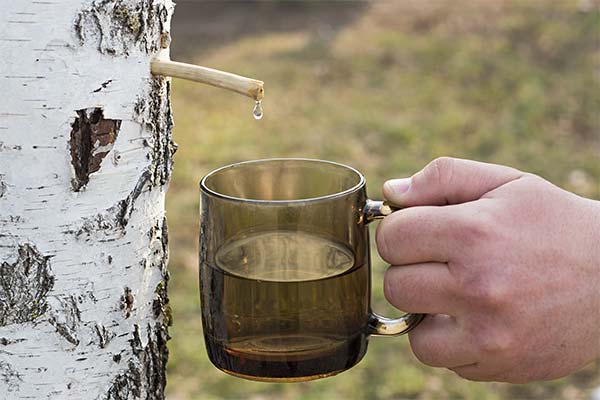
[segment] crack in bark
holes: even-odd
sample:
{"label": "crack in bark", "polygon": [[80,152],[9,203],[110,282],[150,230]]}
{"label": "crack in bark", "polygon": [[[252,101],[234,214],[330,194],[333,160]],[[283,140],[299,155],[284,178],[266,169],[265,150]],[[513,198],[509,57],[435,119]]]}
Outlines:
{"label": "crack in bark", "polygon": [[103,350],[106,346],[116,335],[115,333],[107,329],[104,325],[98,324],[96,323],[93,328],[98,338],[98,343],[97,341],[98,346]]}
{"label": "crack in bark", "polygon": [[124,228],[128,223],[130,217],[133,211],[133,207],[136,200],[150,183],[150,174],[149,170],[144,170],[144,171],[136,183],[136,185],[132,191],[125,200],[121,200],[118,204],[120,207],[120,212],[116,214],[119,224]]}
{"label": "crack in bark", "polygon": [[17,260],[13,263],[3,262],[0,266],[0,327],[12,324],[32,321],[47,312],[47,296],[54,284],[54,278],[51,272],[49,257],[42,255],[32,244],[19,245]]}
{"label": "crack in bark", "polygon": [[103,54],[128,56],[132,50],[136,48],[147,53],[155,52],[161,47],[160,39],[165,27],[169,12],[168,8],[154,0],[96,0],[78,14],[75,20],[74,30],[81,46],[88,42],[95,42],[98,51]]}
{"label": "crack in bark", "polygon": [[63,299],[58,299],[59,305],[52,313],[49,321],[55,328],[57,333],[73,345],[77,346],[80,342],[78,338],[77,331],[78,326],[81,321],[81,315],[78,307],[76,298],[72,295]]}
{"label": "crack in bark", "polygon": [[69,143],[71,155],[71,162],[76,176],[72,180],[72,186],[74,191],[80,191],[89,181],[89,176],[93,173],[99,170],[102,161],[112,148],[117,137],[122,120],[105,119],[101,108],[90,108],[75,111],[78,115],[72,125]]}
{"label": "crack in bark", "polygon": [[[150,228],[148,235],[150,239],[150,248],[154,249],[153,254],[157,257],[153,258],[159,262],[151,262],[150,266],[160,268],[164,278],[168,279],[167,262],[162,260],[168,260],[169,251],[168,248],[168,227],[166,215],[162,220],[162,223],[157,221],[155,225]],[[144,260],[142,265],[146,266],[146,260]]]}
{"label": "crack in bark", "polygon": [[[168,271],[167,266],[169,254],[168,247],[168,230],[167,219],[165,215],[162,220],[162,223],[158,221],[155,225],[151,227],[148,234],[150,239],[150,248],[153,248],[155,257],[152,258],[149,267],[154,267],[159,269],[164,279],[155,286],[155,292],[156,296],[152,303],[153,315],[155,319],[163,321],[164,325],[168,326],[172,326],[172,311],[169,302],[167,289],[168,283],[170,277]],[[146,259],[143,264],[145,267],[147,263]]]}
{"label": "crack in bark", "polygon": [[164,324],[157,322],[154,326],[147,324],[147,343],[144,347],[141,337],[139,325],[135,324],[131,339],[129,340],[133,356],[127,363],[127,369],[114,379],[106,395],[105,400],[122,400],[134,398],[147,400],[164,399],[164,389],[166,385],[166,364],[168,357],[168,350],[166,344],[170,338]]}
{"label": "crack in bark", "polygon": [[[150,179],[150,172],[146,169],[140,177],[131,193],[125,199],[121,200],[111,207],[91,217],[84,217],[80,226],[77,230],[67,230],[62,233],[74,233],[77,238],[84,236],[90,236],[99,232],[103,232],[107,234],[116,231],[123,233],[133,212],[134,204],[137,199],[149,185]],[[113,262],[111,258],[109,263]]]}
{"label": "crack in bark", "polygon": [[0,345],[6,346],[7,345],[8,345],[25,341],[27,339],[22,338],[14,339],[10,339],[2,337],[0,339]]}
{"label": "crack in bark", "polygon": [[101,90],[106,88],[106,87],[114,80],[110,79],[101,84],[101,86],[91,92],[93,93],[97,93],[101,91]]}

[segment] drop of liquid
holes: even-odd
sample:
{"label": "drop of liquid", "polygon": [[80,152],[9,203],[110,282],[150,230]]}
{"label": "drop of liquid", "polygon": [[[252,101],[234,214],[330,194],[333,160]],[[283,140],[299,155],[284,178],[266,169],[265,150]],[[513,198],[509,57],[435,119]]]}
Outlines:
{"label": "drop of liquid", "polygon": [[253,109],[253,116],[255,120],[259,120],[262,119],[263,115],[263,110],[262,105],[260,100],[259,100],[255,102],[255,105]]}

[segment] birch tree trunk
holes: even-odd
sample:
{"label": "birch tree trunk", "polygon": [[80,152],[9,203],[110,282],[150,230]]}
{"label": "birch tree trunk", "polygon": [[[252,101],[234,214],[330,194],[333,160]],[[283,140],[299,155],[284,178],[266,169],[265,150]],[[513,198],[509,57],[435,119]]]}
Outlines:
{"label": "birch tree trunk", "polygon": [[167,329],[170,319],[167,294],[167,232],[164,203],[175,147],[171,139],[172,120],[169,99],[169,80],[150,75],[150,60],[166,42],[173,6],[170,0],[4,0],[0,12],[0,399],[62,398],[91,399],[164,399]]}

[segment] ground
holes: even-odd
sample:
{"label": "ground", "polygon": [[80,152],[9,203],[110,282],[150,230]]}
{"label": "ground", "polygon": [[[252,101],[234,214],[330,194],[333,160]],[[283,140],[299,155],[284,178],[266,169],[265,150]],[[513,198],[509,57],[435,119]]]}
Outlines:
{"label": "ground", "polygon": [[[265,81],[264,119],[256,122],[252,117],[252,101],[230,92],[177,80],[173,84],[175,123],[174,136],[179,145],[173,179],[167,199],[171,255],[170,293],[174,319],[168,369],[168,395],[170,399],[458,399],[587,399],[592,388],[600,386],[599,362],[569,377],[557,381],[524,385],[468,382],[443,369],[434,369],[420,364],[410,352],[407,338],[372,338],[366,358],[353,369],[335,377],[302,384],[264,384],[232,378],[212,367],[206,355],[201,332],[197,275],[198,207],[198,180],[210,170],[232,162],[257,158],[294,156],[328,159],[354,165],[366,175],[371,196],[378,197],[384,179],[411,175],[434,157],[446,155],[506,164],[538,174],[560,186],[585,196],[600,199],[599,40],[600,12],[595,1],[554,1],[550,2],[494,1],[334,3],[242,2],[179,2],[173,22],[173,58],[238,73]],[[374,256],[373,309],[390,316],[399,313],[385,303],[382,290],[383,261]]]}

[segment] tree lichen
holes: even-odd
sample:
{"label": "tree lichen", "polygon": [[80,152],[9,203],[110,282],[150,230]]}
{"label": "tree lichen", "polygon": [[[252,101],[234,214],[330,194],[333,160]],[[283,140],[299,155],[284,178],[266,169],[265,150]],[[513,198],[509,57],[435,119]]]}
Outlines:
{"label": "tree lichen", "polygon": [[18,246],[18,253],[16,261],[12,263],[4,262],[0,263],[0,327],[16,323],[32,321],[47,312],[47,296],[54,284],[54,278],[52,274],[49,261],[50,257],[44,256],[32,245],[28,243]]}
{"label": "tree lichen", "polygon": [[75,19],[74,30],[81,46],[91,42],[95,44],[100,53],[112,55],[128,55],[135,49],[149,53],[157,51],[161,45],[160,39],[165,27],[169,11],[165,5],[155,0],[96,0],[80,12]]}

